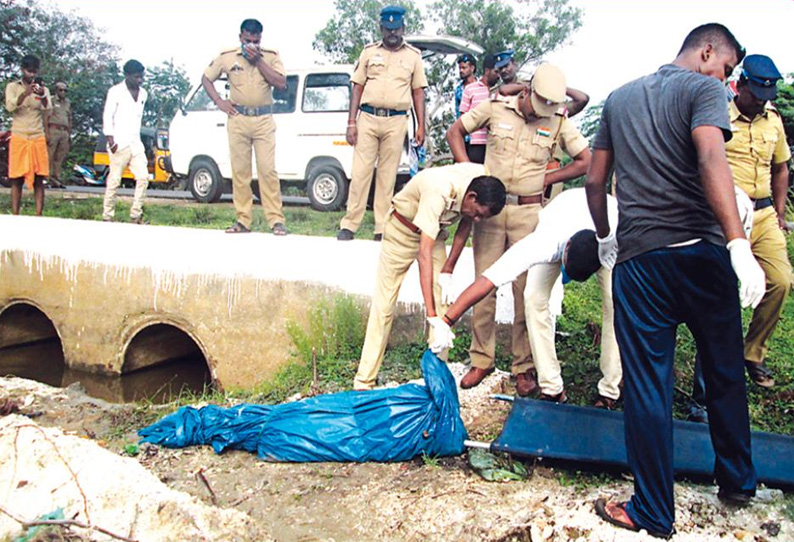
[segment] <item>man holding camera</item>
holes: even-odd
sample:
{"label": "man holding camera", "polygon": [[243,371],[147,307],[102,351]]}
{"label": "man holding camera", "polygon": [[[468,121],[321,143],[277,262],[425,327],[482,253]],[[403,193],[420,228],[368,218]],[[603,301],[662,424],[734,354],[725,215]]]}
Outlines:
{"label": "man holding camera", "polygon": [[11,135],[9,146],[9,165],[8,176],[12,185],[11,192],[12,214],[19,215],[23,182],[33,191],[37,217],[42,214],[44,199],[44,179],[49,176],[49,161],[47,149],[47,136],[45,124],[45,112],[53,107],[49,92],[37,75],[40,67],[40,61],[35,55],[25,55],[21,61],[22,80],[10,82],[6,88],[5,107],[12,116]]}

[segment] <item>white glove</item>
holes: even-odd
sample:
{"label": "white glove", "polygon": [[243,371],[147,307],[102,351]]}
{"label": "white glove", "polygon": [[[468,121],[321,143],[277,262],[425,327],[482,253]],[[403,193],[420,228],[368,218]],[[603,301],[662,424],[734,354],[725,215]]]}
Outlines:
{"label": "white glove", "polygon": [[765,292],[766,284],[765,275],[752,253],[750,244],[747,239],[737,238],[728,243],[727,247],[730,252],[731,264],[740,282],[740,299],[742,307],[750,306],[754,308],[759,304]]}
{"label": "white glove", "polygon": [[596,233],[596,239],[598,243],[598,255],[601,265],[608,270],[612,270],[616,262],[618,251],[618,246],[614,229],[612,229],[605,239],[600,239]]}
{"label": "white glove", "polygon": [[736,201],[745,236],[749,239],[751,234],[753,222],[754,212],[753,204],[752,202],[745,192],[738,187],[734,185]]}
{"label": "white glove", "polygon": [[440,353],[444,350],[452,347],[455,336],[450,327],[442,318],[437,316],[427,318],[427,321],[433,330],[432,337],[432,341],[429,340],[428,345],[431,351],[436,354]]}
{"label": "white glove", "polygon": [[450,305],[454,303],[455,299],[452,290],[452,273],[440,273],[438,277],[438,283],[440,287],[441,291],[441,301],[442,305]]}

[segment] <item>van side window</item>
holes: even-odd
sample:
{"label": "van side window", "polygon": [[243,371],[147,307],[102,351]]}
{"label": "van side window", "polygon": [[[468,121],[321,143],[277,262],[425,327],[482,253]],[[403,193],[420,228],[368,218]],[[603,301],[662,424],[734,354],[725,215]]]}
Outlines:
{"label": "van side window", "polygon": [[298,82],[298,75],[289,75],[287,78],[287,89],[272,89],[273,105],[273,114],[286,113],[291,113],[295,111]]}
{"label": "van side window", "polygon": [[[206,111],[218,111],[218,108],[209,96],[201,84],[184,109],[189,112]],[[230,92],[228,83],[225,78],[220,78],[214,82],[215,89],[223,100],[228,98]]]}
{"label": "van side window", "polygon": [[321,74],[310,74],[306,77],[302,108],[303,112],[347,112],[349,108],[350,96],[350,76],[345,73],[325,73]]}

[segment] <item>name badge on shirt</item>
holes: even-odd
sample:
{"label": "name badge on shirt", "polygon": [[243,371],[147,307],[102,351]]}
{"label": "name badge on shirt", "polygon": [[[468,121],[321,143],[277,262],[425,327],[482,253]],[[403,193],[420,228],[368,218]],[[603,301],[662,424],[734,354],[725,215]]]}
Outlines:
{"label": "name badge on shirt", "polygon": [[497,128],[507,130],[513,131],[513,126],[509,124],[500,122],[500,123],[497,124]]}
{"label": "name badge on shirt", "polygon": [[370,59],[369,63],[373,65],[381,65],[385,64],[385,62],[384,58],[380,55],[375,55]]}

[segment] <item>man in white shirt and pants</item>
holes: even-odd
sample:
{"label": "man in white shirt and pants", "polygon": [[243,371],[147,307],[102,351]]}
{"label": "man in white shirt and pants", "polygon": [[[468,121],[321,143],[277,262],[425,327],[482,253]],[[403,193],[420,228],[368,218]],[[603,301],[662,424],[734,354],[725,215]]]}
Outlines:
{"label": "man in white shirt and pants", "polygon": [[128,165],[136,180],[134,198],[130,213],[130,223],[142,224],[142,207],[149,176],[147,158],[140,134],[143,112],[148,93],[141,86],[144,76],[144,66],[136,60],[130,60],[123,66],[125,80],[110,88],[108,92],[103,117],[103,131],[107,139],[107,144],[110,160],[110,169],[107,180],[103,208],[103,221],[112,221],[115,213],[116,192],[120,185],[123,171]]}
{"label": "man in white shirt and pants", "polygon": [[[458,300],[447,310],[443,320],[448,324],[454,323],[464,312],[495,288],[514,281],[521,274],[527,270],[527,280],[525,290],[525,310],[532,354],[538,374],[538,381],[541,391],[540,399],[558,402],[567,401],[554,342],[554,325],[549,308],[549,301],[554,285],[562,272],[565,283],[569,274],[571,280],[584,281],[595,272],[602,292],[602,328],[600,368],[603,376],[598,383],[598,397],[595,407],[612,408],[620,395],[619,384],[622,377],[621,363],[613,326],[613,308],[611,292],[611,271],[601,267],[592,219],[589,215],[584,188],[565,190],[540,211],[538,225],[535,231],[516,243],[462,293]],[[608,205],[611,224],[617,222],[617,203],[610,195]],[[443,334],[438,334],[436,339],[443,342]]]}

